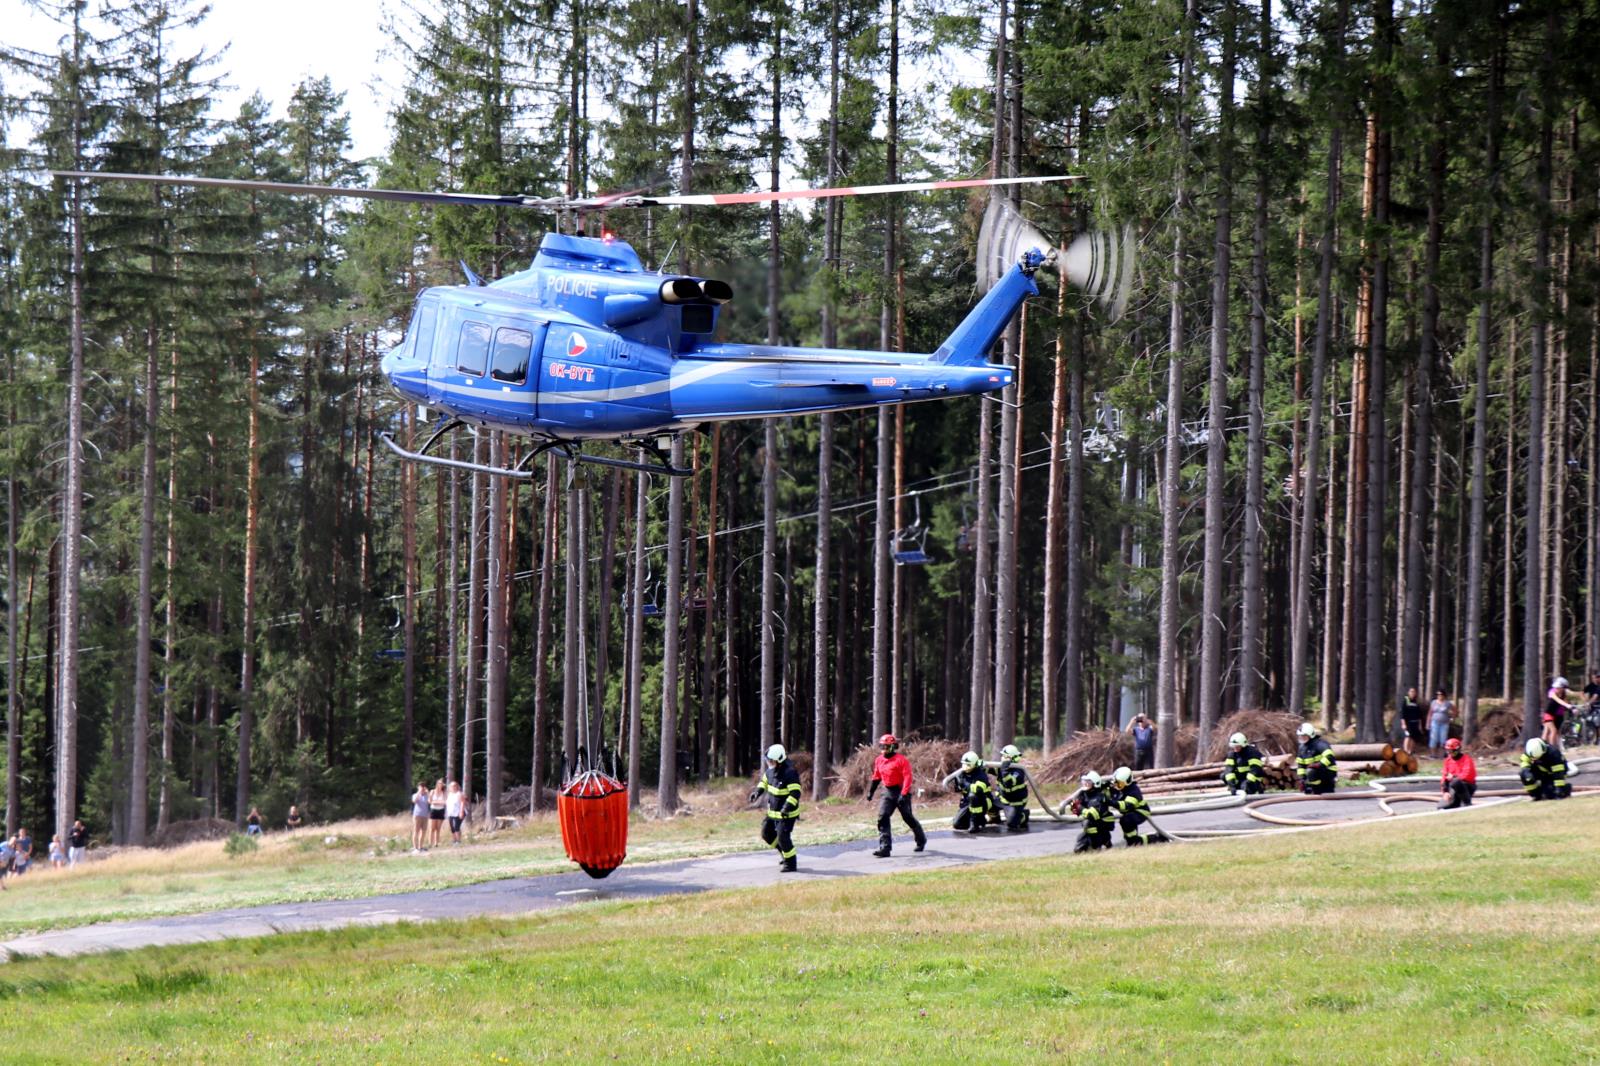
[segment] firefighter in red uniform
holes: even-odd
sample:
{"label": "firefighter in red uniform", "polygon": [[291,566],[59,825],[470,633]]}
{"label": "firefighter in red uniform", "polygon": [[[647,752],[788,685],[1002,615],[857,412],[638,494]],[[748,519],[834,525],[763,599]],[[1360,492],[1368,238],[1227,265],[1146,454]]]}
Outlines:
{"label": "firefighter in red uniform", "polygon": [[896,810],[915,837],[915,851],[922,852],[927,844],[926,834],[912,811],[913,771],[909,760],[898,752],[898,740],[894,735],[885,733],[880,739],[881,754],[875,758],[873,774],[867,797],[869,803],[879,786],[883,785],[884,793],[878,803],[879,848],[872,853],[876,857],[890,857],[892,849],[891,819]]}
{"label": "firefighter in red uniform", "polygon": [[1460,738],[1450,738],[1445,745],[1446,755],[1443,764],[1441,779],[1441,792],[1444,796],[1439,805],[1440,810],[1471,805],[1476,786],[1476,767],[1474,758],[1463,750]]}

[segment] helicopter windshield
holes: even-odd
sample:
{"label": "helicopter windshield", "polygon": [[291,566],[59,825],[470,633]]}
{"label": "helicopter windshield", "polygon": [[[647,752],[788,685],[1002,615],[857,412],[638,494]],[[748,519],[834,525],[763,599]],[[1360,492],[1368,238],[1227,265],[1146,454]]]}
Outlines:
{"label": "helicopter windshield", "polygon": [[424,299],[420,301],[417,311],[413,317],[410,333],[413,359],[424,364],[430,361],[434,342],[435,326],[438,310],[436,301]]}

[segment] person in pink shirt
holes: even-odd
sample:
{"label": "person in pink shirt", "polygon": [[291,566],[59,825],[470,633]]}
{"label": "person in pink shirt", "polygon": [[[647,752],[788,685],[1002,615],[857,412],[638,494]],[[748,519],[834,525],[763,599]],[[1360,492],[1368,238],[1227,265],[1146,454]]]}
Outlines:
{"label": "person in pink shirt", "polygon": [[884,793],[878,807],[879,848],[872,853],[876,857],[890,857],[892,849],[891,817],[897,811],[915,837],[915,851],[922,852],[927,844],[926,834],[912,812],[913,772],[909,760],[898,752],[898,739],[892,734],[885,733],[880,739],[881,754],[875,758],[873,774],[866,799],[870,802],[879,785],[883,785]]}

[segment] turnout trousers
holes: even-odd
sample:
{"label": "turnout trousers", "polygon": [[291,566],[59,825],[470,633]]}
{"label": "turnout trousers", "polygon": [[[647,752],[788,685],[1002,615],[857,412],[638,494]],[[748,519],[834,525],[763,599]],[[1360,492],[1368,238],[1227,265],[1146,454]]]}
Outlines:
{"label": "turnout trousers", "polygon": [[1004,827],[1007,832],[1027,831],[1029,827],[1030,811],[1028,806],[1024,804],[1001,804],[1001,810]]}
{"label": "turnout trousers", "polygon": [[877,822],[880,849],[887,851],[892,848],[892,837],[891,824],[892,816],[897,812],[912,833],[918,848],[925,846],[927,839],[925,832],[913,812],[911,795],[886,787],[878,802],[878,818]]}
{"label": "turnout trousers", "polygon": [[1444,796],[1439,805],[1439,809],[1451,809],[1471,805],[1476,785],[1463,781],[1455,780],[1450,782]]}
{"label": "turnout trousers", "polygon": [[782,863],[793,863],[796,858],[796,850],[792,842],[792,831],[795,819],[774,817],[769,816],[764,820],[760,833],[762,840],[767,844],[774,847],[778,852]]}

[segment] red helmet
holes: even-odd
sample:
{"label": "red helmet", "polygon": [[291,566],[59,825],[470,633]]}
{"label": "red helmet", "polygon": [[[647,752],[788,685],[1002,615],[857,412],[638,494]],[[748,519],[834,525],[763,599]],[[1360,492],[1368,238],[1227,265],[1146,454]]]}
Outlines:
{"label": "red helmet", "polygon": [[1446,741],[1445,746],[1446,751],[1451,752],[1459,752],[1462,746],[1460,738],[1451,738]]}
{"label": "red helmet", "polygon": [[880,738],[879,745],[885,747],[893,747],[898,745],[898,740],[894,734],[890,733],[885,733]]}

